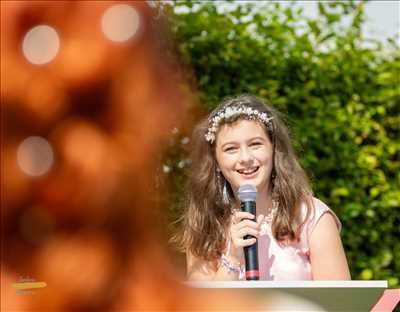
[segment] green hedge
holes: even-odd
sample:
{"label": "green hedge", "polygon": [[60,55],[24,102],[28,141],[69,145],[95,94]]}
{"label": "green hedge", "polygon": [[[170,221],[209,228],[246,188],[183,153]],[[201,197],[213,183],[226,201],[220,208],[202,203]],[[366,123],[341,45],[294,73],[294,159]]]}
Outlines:
{"label": "green hedge", "polygon": [[[205,110],[213,108],[223,96],[249,92],[270,100],[285,115],[304,167],[311,177],[316,196],[327,203],[337,213],[343,224],[342,236],[353,279],[386,279],[392,287],[399,285],[400,260],[399,228],[400,220],[400,145],[399,141],[400,117],[400,58],[399,47],[393,39],[383,43],[364,40],[361,30],[365,21],[364,3],[348,2],[319,3],[319,15],[313,19],[305,16],[301,9],[294,7],[283,7],[276,3],[255,4],[242,2],[236,5],[225,5],[225,12],[221,12],[221,2],[177,2],[165,8],[169,13],[173,33],[177,40],[183,62],[191,68],[201,102]],[[182,136],[176,130],[172,137],[172,146],[164,162],[173,170],[166,175],[172,186],[171,203],[181,198],[186,162],[182,162],[187,156],[187,151],[181,143]],[[170,205],[170,220],[175,219],[180,213],[180,205]]]}

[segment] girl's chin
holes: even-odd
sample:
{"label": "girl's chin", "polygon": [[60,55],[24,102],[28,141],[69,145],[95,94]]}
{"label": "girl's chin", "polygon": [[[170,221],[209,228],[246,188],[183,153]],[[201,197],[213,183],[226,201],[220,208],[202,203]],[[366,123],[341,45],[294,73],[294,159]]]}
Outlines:
{"label": "girl's chin", "polygon": [[256,188],[258,192],[265,190],[268,190],[268,183],[262,182],[259,181],[255,179],[253,180],[250,179],[248,180],[239,181],[239,184],[235,184],[234,188],[233,186],[233,191],[236,192],[237,192],[240,186],[247,184],[254,185]]}
{"label": "girl's chin", "polygon": [[236,183],[232,191],[236,191],[238,190],[240,186],[248,184],[251,185],[255,186],[257,189],[258,190],[262,188],[262,184],[259,183],[259,181],[248,179],[250,180],[246,180],[240,181],[237,185]]}

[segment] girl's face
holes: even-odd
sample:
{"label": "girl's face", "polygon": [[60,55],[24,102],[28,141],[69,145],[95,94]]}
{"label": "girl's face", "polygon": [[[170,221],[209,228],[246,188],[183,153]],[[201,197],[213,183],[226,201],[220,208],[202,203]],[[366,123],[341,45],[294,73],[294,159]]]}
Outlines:
{"label": "girl's face", "polygon": [[219,131],[216,138],[216,156],[217,162],[222,173],[231,186],[235,194],[239,187],[244,184],[251,184],[255,186],[258,192],[268,191],[269,184],[273,163],[273,147],[266,133],[263,125],[256,121],[240,120],[232,124],[226,124],[220,127]]}

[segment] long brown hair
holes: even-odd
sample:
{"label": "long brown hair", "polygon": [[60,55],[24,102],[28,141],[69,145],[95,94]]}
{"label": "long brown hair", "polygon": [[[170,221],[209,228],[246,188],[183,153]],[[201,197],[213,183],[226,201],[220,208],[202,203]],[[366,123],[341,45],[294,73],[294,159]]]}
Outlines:
{"label": "long brown hair", "polygon": [[[191,155],[192,165],[188,180],[185,210],[182,220],[182,231],[178,239],[181,249],[188,251],[195,256],[210,261],[218,259],[226,248],[227,232],[233,207],[234,206],[222,200],[222,187],[226,181],[223,175],[217,171],[218,166],[215,154],[215,142],[211,144],[204,139],[209,127],[209,121],[217,114],[228,107],[245,106],[267,114],[272,117],[272,127],[263,126],[274,148],[273,167],[271,176],[273,197],[278,203],[279,207],[272,224],[272,231],[275,238],[279,241],[292,241],[299,238],[300,230],[305,221],[309,216],[312,203],[311,198],[312,193],[308,179],[297,159],[287,128],[282,120],[280,113],[264,101],[252,95],[245,94],[240,96],[226,98],[213,110],[208,118],[204,119],[195,127],[192,137],[192,150]],[[222,121],[220,125],[225,124],[230,124],[239,120],[249,118],[245,115],[240,115]],[[307,210],[305,219],[300,220],[300,205],[306,203]],[[229,202],[234,203],[234,194],[228,182],[228,190]]]}

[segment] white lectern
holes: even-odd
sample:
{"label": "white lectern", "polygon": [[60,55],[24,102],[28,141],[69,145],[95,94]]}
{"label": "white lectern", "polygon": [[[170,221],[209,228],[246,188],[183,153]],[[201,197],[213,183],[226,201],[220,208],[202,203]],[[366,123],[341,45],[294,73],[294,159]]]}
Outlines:
{"label": "white lectern", "polygon": [[244,295],[253,296],[258,300],[262,300],[263,297],[273,299],[273,310],[282,311],[355,311],[370,311],[382,295],[384,291],[388,286],[387,281],[231,281],[218,281],[216,282],[187,282],[186,285],[196,288],[200,291],[216,291],[229,289],[231,293],[239,292]]}

